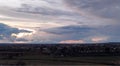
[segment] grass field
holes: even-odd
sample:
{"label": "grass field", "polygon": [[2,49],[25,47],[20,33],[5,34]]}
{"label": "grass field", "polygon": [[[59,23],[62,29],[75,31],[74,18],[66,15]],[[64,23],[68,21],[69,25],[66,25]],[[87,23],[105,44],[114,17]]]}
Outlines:
{"label": "grass field", "polygon": [[19,62],[24,62],[26,66],[28,65],[29,66],[37,66],[46,65],[50,65],[59,66],[57,65],[63,66],[68,65],[66,66],[75,65],[79,65],[84,66],[82,65],[94,66],[92,65],[99,66],[106,66],[115,65],[119,65],[120,63],[120,56],[107,56],[101,57],[103,56],[99,57],[101,56],[91,57],[57,57],[45,56],[39,55],[41,56],[37,55],[25,55],[27,56],[16,57],[12,59],[0,59],[0,64],[4,64],[2,65],[9,64],[7,65],[13,64],[17,64]]}

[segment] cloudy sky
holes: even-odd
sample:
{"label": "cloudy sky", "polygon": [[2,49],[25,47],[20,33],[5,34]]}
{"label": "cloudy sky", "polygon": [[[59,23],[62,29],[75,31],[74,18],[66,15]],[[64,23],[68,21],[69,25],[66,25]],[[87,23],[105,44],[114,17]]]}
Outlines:
{"label": "cloudy sky", "polygon": [[120,33],[119,29],[120,25],[120,0],[0,0],[0,43],[85,43],[112,42],[119,42],[120,40]]}

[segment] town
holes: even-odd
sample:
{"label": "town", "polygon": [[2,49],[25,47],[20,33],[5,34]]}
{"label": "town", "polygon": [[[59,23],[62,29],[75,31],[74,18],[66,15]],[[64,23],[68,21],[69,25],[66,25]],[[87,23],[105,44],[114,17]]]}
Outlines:
{"label": "town", "polygon": [[0,55],[3,56],[11,56],[8,58],[11,58],[13,56],[20,56],[28,54],[28,55],[31,54],[29,55],[33,54],[32,55],[38,54],[36,55],[49,55],[55,57],[64,57],[68,56],[72,57],[87,56],[120,56],[120,44],[118,43],[101,43],[99,44],[1,44],[0,47]]}
{"label": "town", "polygon": [[[72,62],[76,62],[74,63],[77,64],[83,62],[86,64],[87,63],[92,63],[109,65],[114,64],[119,64],[120,56],[120,43],[101,43],[85,44],[9,44],[5,43],[7,44],[0,44],[0,60],[5,61],[4,63],[2,63],[0,61],[0,64],[4,64],[2,65],[9,64],[7,65],[12,64],[31,64],[29,63],[33,64],[35,63],[39,65],[40,63],[41,65],[40,61],[44,64],[48,64],[52,63],[51,64],[57,63],[58,64],[64,62],[66,64],[68,64]],[[36,59],[38,62],[38,63],[32,61],[35,61]],[[80,59],[75,59],[75,58],[79,58]],[[28,62],[31,60],[32,62]],[[96,60],[96,61],[94,60],[95,58]],[[6,62],[7,60],[7,63],[5,63]],[[49,61],[49,63],[48,62],[46,61]],[[84,62],[83,60],[84,58]],[[11,62],[12,61],[14,62]]]}

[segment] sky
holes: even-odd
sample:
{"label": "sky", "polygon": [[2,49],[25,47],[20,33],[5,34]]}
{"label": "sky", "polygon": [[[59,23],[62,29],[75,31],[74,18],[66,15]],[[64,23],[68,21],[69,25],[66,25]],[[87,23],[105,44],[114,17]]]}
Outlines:
{"label": "sky", "polygon": [[0,0],[0,43],[92,43],[111,42],[120,42],[120,33],[119,29],[120,25],[120,0]]}

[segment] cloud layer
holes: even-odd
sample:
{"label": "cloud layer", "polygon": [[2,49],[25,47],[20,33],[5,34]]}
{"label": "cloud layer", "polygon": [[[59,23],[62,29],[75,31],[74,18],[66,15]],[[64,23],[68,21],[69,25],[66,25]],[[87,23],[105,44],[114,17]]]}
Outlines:
{"label": "cloud layer", "polygon": [[120,23],[119,24],[120,18],[120,0],[13,0],[11,1],[5,0],[0,2],[0,42],[16,42],[43,43],[81,43],[86,42],[84,43],[95,42],[116,42],[120,41],[119,34],[120,33],[119,29]]}

